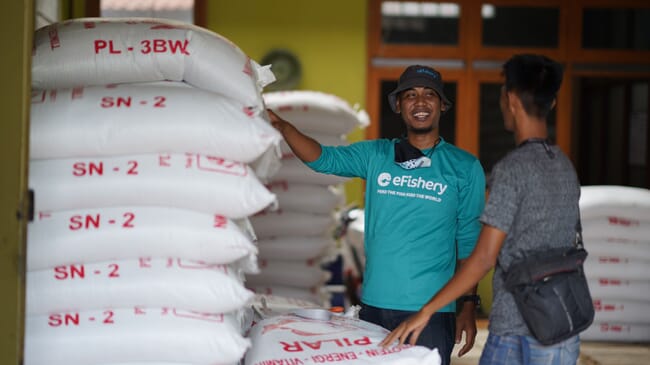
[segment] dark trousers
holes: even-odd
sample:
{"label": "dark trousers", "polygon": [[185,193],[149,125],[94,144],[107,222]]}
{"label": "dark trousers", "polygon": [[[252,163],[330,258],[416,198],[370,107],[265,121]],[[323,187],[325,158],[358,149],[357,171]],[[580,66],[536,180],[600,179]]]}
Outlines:
{"label": "dark trousers", "polygon": [[[432,349],[437,348],[442,360],[442,365],[449,365],[452,351],[455,344],[455,314],[450,312],[438,312],[433,315],[427,325],[418,338],[417,345],[424,346]],[[367,305],[362,303],[359,318],[365,321],[373,323],[383,327],[391,331],[397,327],[398,325],[416,312],[386,309],[379,308]]]}

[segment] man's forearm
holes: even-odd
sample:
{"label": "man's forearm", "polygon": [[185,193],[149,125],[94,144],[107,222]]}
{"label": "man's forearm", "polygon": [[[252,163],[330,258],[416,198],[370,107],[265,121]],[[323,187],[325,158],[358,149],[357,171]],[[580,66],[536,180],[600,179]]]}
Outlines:
{"label": "man's forearm", "polygon": [[321,146],[317,141],[301,132],[291,124],[286,123],[280,131],[285,140],[296,156],[304,162],[311,162],[317,160],[320,156],[322,151]]}
{"label": "man's forearm", "polygon": [[[478,285],[477,283],[467,291],[459,298],[461,310],[470,309],[475,309],[476,305],[478,304],[476,300],[475,301]],[[459,269],[467,263],[467,259],[458,260],[458,265],[457,265]]]}
{"label": "man's forearm", "polygon": [[312,162],[316,160],[320,157],[322,150],[320,144],[312,138],[302,133],[289,122],[280,117],[271,110],[266,109],[272,126],[278,130],[282,135],[284,139],[296,156],[304,162]]}

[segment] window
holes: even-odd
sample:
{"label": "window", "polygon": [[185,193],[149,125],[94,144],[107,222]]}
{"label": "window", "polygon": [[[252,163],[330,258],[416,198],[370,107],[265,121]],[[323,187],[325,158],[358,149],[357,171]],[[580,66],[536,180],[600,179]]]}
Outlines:
{"label": "window", "polygon": [[160,1],[150,0],[146,1],[130,0],[100,0],[100,16],[105,17],[143,17],[171,19],[189,23],[194,23],[194,0],[180,0],[168,1],[164,0]]}
{"label": "window", "polygon": [[529,7],[507,6],[496,6],[485,3],[482,7],[482,46],[557,48],[559,44],[559,25],[560,9],[555,7]]}
{"label": "window", "polygon": [[603,49],[650,50],[650,8],[621,8],[617,9],[609,8],[584,8],[583,13],[582,47],[590,49]]}
{"label": "window", "polygon": [[648,126],[648,89],[650,79],[590,77],[582,77],[577,81],[581,112],[576,126],[579,130],[580,139],[577,144],[578,156],[578,170],[582,185],[622,185],[647,187],[650,180],[648,173],[648,139],[650,138]]}
{"label": "window", "polygon": [[459,38],[460,5],[454,3],[422,2],[415,2],[383,1],[381,5],[381,34],[383,43],[394,44],[447,45],[457,45]]}

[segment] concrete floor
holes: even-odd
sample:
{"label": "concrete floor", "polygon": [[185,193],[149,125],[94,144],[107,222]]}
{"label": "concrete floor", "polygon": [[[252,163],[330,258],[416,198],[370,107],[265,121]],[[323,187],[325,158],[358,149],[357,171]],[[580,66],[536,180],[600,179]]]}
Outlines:
{"label": "concrete floor", "polygon": [[[578,365],[646,365],[650,364],[650,344],[635,344],[596,342],[583,342],[581,344],[581,352]],[[460,358],[457,355],[459,347],[455,348],[451,360],[452,365],[477,365],[488,334],[487,327],[487,320],[479,320],[478,326],[479,328],[474,347],[471,351]]]}

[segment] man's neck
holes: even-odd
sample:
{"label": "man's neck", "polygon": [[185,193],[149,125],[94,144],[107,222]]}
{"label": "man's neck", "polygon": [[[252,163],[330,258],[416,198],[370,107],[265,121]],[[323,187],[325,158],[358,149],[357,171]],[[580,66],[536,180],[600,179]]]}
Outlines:
{"label": "man's neck", "polygon": [[409,133],[407,137],[409,143],[413,146],[421,150],[425,150],[426,149],[431,148],[438,142],[439,134],[436,130],[429,133],[421,134]]}
{"label": "man's neck", "polygon": [[516,146],[520,144],[524,141],[530,139],[547,139],[548,137],[547,124],[545,119],[541,118],[533,118],[529,117],[516,124],[516,129],[514,134]]}

